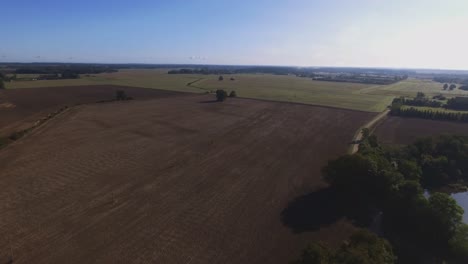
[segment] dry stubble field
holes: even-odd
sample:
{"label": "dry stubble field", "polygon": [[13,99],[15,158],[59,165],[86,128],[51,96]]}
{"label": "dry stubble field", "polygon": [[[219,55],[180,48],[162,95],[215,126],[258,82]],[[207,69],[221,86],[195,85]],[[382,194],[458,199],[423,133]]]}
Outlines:
{"label": "dry stubble field", "polygon": [[184,94],[172,91],[110,85],[97,85],[95,86],[80,86],[58,87],[29,88],[0,90],[0,136],[7,136],[13,132],[33,126],[34,122],[65,106],[72,106],[78,104],[94,103],[101,100],[114,99],[116,90],[124,90],[128,95],[133,97],[138,100],[164,97]]}
{"label": "dry stubble field", "polygon": [[359,126],[372,118],[376,114],[294,104],[265,102],[246,99],[232,99],[222,103],[211,103],[212,96],[190,95],[162,98],[142,101],[120,102],[79,106],[62,113],[22,139],[0,150],[0,251],[0,262],[5,262],[10,254],[16,263],[286,263],[295,258],[309,240],[322,240],[333,244],[346,237],[354,228],[344,220],[316,231],[297,234],[282,224],[280,214],[289,202],[298,196],[324,186],[320,176],[320,169],[328,160],[344,153],[350,140]]}

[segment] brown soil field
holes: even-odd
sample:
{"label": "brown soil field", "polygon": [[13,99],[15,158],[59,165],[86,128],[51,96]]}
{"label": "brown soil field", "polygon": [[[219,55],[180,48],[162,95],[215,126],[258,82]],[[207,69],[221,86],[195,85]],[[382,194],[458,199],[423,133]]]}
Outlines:
{"label": "brown soil field", "polygon": [[468,136],[468,124],[445,121],[440,121],[423,119],[413,118],[389,117],[377,127],[374,132],[382,144],[396,144],[400,145],[405,144],[410,144],[419,138],[424,137],[429,137],[447,134]]}
{"label": "brown soil field", "polygon": [[[297,257],[308,242],[321,240],[334,246],[355,230],[350,223],[342,219],[308,232],[294,232],[281,221],[281,214],[290,202],[300,195],[325,187],[321,179],[320,170],[328,160],[345,153],[349,143],[358,128],[376,114],[294,104],[266,102],[244,99],[229,99],[223,103],[213,103],[210,95],[190,95],[139,101],[117,102],[77,106],[60,114],[21,139],[0,150],[0,263],[6,262],[11,254],[15,263],[287,263]],[[320,217],[322,211],[311,212]]]}
{"label": "brown soil field", "polygon": [[0,136],[5,136],[16,130],[24,129],[32,125],[36,121],[64,106],[69,106],[86,103],[94,103],[101,100],[107,100],[115,98],[115,90],[125,90],[127,95],[139,100],[170,96],[183,93],[160,90],[130,87],[106,85],[98,86],[83,86],[61,87],[32,88],[0,90]]}

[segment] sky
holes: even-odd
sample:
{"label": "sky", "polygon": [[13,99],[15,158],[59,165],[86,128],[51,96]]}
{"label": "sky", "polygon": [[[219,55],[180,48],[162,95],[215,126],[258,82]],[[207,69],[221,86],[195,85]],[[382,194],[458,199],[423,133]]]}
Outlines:
{"label": "sky", "polygon": [[0,39],[0,62],[59,62],[211,64],[248,65],[327,66],[456,69],[468,70],[468,0],[277,0],[131,0],[82,0],[78,1],[58,0],[0,1],[0,22],[2,33]]}

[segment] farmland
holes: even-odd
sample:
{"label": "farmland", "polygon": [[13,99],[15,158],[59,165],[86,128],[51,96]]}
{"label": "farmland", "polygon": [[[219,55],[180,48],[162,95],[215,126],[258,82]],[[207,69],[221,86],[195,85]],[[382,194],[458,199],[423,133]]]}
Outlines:
{"label": "farmland", "polygon": [[170,91],[119,86],[104,85],[98,86],[81,86],[59,87],[51,87],[36,89],[14,89],[0,90],[0,137],[7,136],[12,132],[28,128],[38,120],[59,109],[65,106],[72,106],[77,104],[92,103],[103,100],[108,100],[114,98],[116,90],[124,90],[128,95],[133,97],[138,100],[156,98],[182,94]]}
{"label": "farmland", "polygon": [[0,206],[2,213],[0,220],[0,261],[5,263],[10,253],[16,263],[128,263],[132,262],[177,263],[285,263],[297,257],[301,248],[311,241],[322,240],[333,245],[345,238],[354,230],[351,224],[343,220],[308,233],[294,233],[281,223],[281,213],[291,200],[300,195],[326,186],[321,180],[320,168],[330,159],[344,153],[350,140],[358,127],[376,114],[295,104],[265,102],[246,99],[231,99],[223,103],[212,103],[213,95],[187,95],[77,106],[66,111],[20,140],[0,150],[1,181]]}
{"label": "farmland", "polygon": [[417,139],[423,137],[433,137],[439,135],[468,135],[468,124],[464,123],[458,123],[447,121],[439,121],[413,118],[389,117],[381,124],[376,128],[375,133],[380,141],[385,144],[408,144],[412,143]]}
{"label": "farmland", "polygon": [[[195,75],[185,74],[169,75],[166,70],[139,70],[121,70],[116,73],[106,73],[84,76],[80,79],[27,81],[7,83],[7,88],[11,89],[20,88],[48,87],[63,86],[108,85],[119,85],[148,88],[197,93],[203,93],[218,89],[235,90],[240,97],[261,99],[277,101],[296,102],[315,105],[319,105],[358,110],[376,112],[382,111],[386,106],[390,104],[393,97],[385,95],[369,95],[360,91],[370,89],[374,85],[312,81],[310,78],[303,78],[292,76],[257,74],[226,75],[226,81],[218,81],[218,75]],[[236,79],[232,82],[230,78]]]}
{"label": "farmland", "polygon": [[226,75],[223,81],[218,81],[218,75],[184,74],[170,75],[163,69],[125,69],[115,73],[107,73],[84,75],[79,79],[59,80],[21,81],[7,83],[8,89],[23,88],[97,85],[118,85],[196,93],[203,93],[213,91],[217,89],[234,90],[241,97],[277,101],[294,102],[315,105],[328,106],[347,109],[375,112],[381,112],[390,104],[393,98],[403,96],[414,97],[420,90],[430,96],[441,94],[450,97],[461,95],[468,95],[468,91],[456,89],[452,91],[442,91],[442,84],[422,79],[408,79],[389,85],[374,85],[338,82],[313,81],[309,78],[304,78],[288,75],[256,74],[240,74]]}

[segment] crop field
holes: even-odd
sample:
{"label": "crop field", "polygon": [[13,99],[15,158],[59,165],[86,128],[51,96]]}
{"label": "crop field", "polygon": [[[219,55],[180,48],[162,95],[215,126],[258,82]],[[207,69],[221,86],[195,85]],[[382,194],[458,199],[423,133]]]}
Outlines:
{"label": "crop field", "polygon": [[[309,78],[302,78],[293,76],[275,75],[252,74],[226,75],[224,81],[218,81],[218,75],[169,75],[166,70],[122,70],[116,73],[106,73],[93,75],[74,80],[56,80],[22,81],[7,83],[8,89],[21,88],[50,87],[59,86],[102,85],[119,85],[148,88],[197,93],[204,93],[218,89],[235,90],[240,97],[292,102],[336,107],[341,108],[375,112],[381,111],[390,104],[393,97],[385,95],[369,95],[360,93],[360,90],[370,88],[375,86],[362,84],[313,81]],[[231,82],[230,77],[236,79]]]}
{"label": "crop field", "polygon": [[124,90],[128,96],[131,96],[138,100],[164,97],[184,94],[164,90],[148,89],[129,87],[106,85],[99,86],[81,86],[59,87],[51,87],[36,89],[14,89],[0,90],[0,137],[7,136],[13,132],[31,127],[36,121],[65,106],[72,106],[77,104],[90,103],[94,103],[101,100],[114,99],[116,90]]}
{"label": "crop field", "polygon": [[418,92],[422,92],[431,97],[435,95],[442,94],[447,97],[462,96],[468,96],[468,91],[459,90],[458,88],[451,91],[447,90],[443,91],[443,84],[431,80],[419,79],[408,79],[394,84],[383,86],[376,86],[361,90],[362,93],[370,95],[384,95],[398,97],[402,96],[409,97],[415,97]]}
{"label": "crop field", "polygon": [[8,89],[24,88],[75,86],[100,85],[118,85],[195,93],[204,93],[221,89],[229,91],[236,91],[237,95],[244,98],[251,98],[278,101],[293,102],[373,112],[381,112],[390,104],[393,98],[402,96],[413,97],[420,91],[429,96],[442,94],[448,97],[461,96],[468,96],[468,91],[456,89],[452,91],[442,91],[442,84],[430,80],[416,79],[410,79],[389,85],[372,85],[352,83],[335,82],[313,81],[309,78],[303,78],[294,76],[261,74],[247,74],[225,75],[223,81],[218,81],[218,75],[177,74],[169,75],[165,69],[137,69],[128,69],[113,73],[107,73],[91,75],[83,75],[80,79],[62,80],[18,81],[6,84]]}
{"label": "crop field", "polygon": [[298,256],[301,250],[308,242],[321,240],[335,246],[355,229],[347,221],[341,220],[313,231],[296,233],[282,223],[281,213],[291,200],[302,194],[324,187],[319,171],[327,161],[345,152],[351,139],[360,125],[373,118],[376,114],[296,104],[268,102],[246,99],[230,99],[223,103],[213,103],[213,95],[184,95],[142,100],[83,105],[68,109],[21,139],[0,150],[0,247],[0,263],[6,263],[10,255],[16,263],[283,263],[287,263]]}
{"label": "crop field", "polygon": [[379,140],[381,142],[385,144],[395,144],[399,145],[412,143],[419,138],[424,137],[431,137],[441,135],[468,135],[468,124],[464,123],[459,123],[447,121],[440,121],[423,119],[413,118],[389,117],[375,129],[375,133]]}

